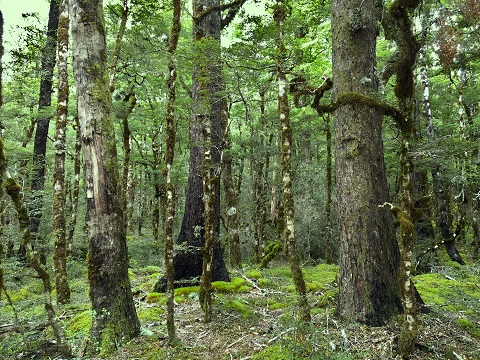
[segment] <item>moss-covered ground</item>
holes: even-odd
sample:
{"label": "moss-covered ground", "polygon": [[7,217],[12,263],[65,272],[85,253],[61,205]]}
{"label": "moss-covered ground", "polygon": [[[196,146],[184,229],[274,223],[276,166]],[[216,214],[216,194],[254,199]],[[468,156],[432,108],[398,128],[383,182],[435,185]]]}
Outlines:
{"label": "moss-covered ground", "polygon": [[[313,322],[308,327],[297,322],[297,303],[288,265],[278,262],[270,264],[270,268],[260,271],[252,265],[231,274],[232,282],[214,282],[214,321],[205,325],[198,301],[198,287],[175,289],[177,346],[168,346],[165,316],[166,306],[166,295],[150,292],[161,273],[163,268],[150,265],[140,266],[141,261],[135,258],[129,271],[138,314],[142,327],[142,334],[108,359],[278,359],[397,359],[396,342],[401,317],[382,327],[374,328],[357,324],[347,324],[335,316],[338,275],[338,266],[321,264],[304,268]],[[430,312],[421,316],[422,326],[412,359],[480,359],[480,266],[470,263],[464,266],[446,262],[433,268],[431,273],[416,275],[414,281]],[[3,264],[5,268],[5,286],[13,302],[15,312],[2,293],[0,303],[0,359],[56,359],[52,330],[47,326],[40,281],[31,270],[8,259]],[[54,305],[76,359],[80,359],[88,336],[91,318],[85,266],[81,260],[71,260],[68,267],[73,300],[67,305]]]}

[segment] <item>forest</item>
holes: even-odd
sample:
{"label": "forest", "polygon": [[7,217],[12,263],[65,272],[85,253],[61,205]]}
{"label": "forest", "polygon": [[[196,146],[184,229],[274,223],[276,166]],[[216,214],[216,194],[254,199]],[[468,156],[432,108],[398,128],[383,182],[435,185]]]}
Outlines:
{"label": "forest", "polygon": [[0,6],[0,359],[453,359],[480,359],[480,78],[480,0],[60,0],[43,0],[46,18],[35,12],[23,12],[12,28],[5,27],[4,9]]}

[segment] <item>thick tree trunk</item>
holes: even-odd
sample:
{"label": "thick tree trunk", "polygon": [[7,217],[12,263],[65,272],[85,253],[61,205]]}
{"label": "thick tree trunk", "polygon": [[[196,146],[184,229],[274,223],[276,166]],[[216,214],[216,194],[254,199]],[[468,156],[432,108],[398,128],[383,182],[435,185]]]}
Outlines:
{"label": "thick tree trunk", "polygon": [[[348,102],[335,111],[335,151],[340,240],[340,286],[338,300],[337,313],[345,319],[375,325],[382,324],[401,309],[398,278],[400,256],[393,229],[393,222],[388,210],[379,206],[388,200],[388,193],[383,155],[382,132],[382,119],[380,110],[361,102]],[[334,98],[338,99],[343,96],[346,100],[351,92],[366,95],[377,93],[377,80],[375,74],[375,49],[377,29],[376,9],[373,0],[364,1],[360,8],[355,0],[334,0],[331,5],[333,37],[332,41],[333,57]]]}
{"label": "thick tree trunk", "polygon": [[[192,94],[193,98],[193,118],[190,127],[190,150],[189,173],[184,215],[179,235],[176,242],[184,248],[176,253],[174,258],[175,280],[175,287],[186,286],[192,284],[198,284],[202,271],[203,262],[202,249],[205,245],[205,235],[206,227],[204,213],[205,213],[203,180],[202,175],[202,165],[205,151],[203,126],[206,122],[205,117],[208,117],[211,128],[211,159],[213,175],[212,184],[215,193],[213,201],[213,211],[215,244],[213,249],[212,264],[212,281],[222,280],[230,281],[218,240],[220,225],[220,179],[219,175],[220,165],[220,155],[222,135],[222,117],[225,110],[225,102],[222,98],[224,86],[222,71],[220,41],[221,15],[219,10],[211,10],[210,7],[219,5],[219,0],[196,0],[193,5],[194,11],[194,25],[193,34],[195,42],[194,52],[196,60],[193,78]],[[165,278],[161,278],[155,287],[155,291],[165,291]]]}
{"label": "thick tree trunk", "polygon": [[89,251],[87,262],[93,318],[87,351],[91,354],[112,352],[120,345],[124,344],[139,334],[140,326],[135,310],[128,274],[128,260],[117,157],[106,60],[105,32],[102,0],[93,0],[89,2],[73,0],[71,4],[74,65],[74,76],[76,84],[78,111],[82,135],[83,168],[87,200],[87,208]]}
{"label": "thick tree trunk", "polygon": [[42,58],[39,101],[38,104],[39,118],[37,119],[33,154],[33,165],[31,183],[32,198],[29,205],[30,222],[29,226],[32,237],[32,244],[36,246],[40,256],[40,260],[44,265],[46,261],[46,256],[43,242],[40,238],[38,232],[41,220],[43,209],[43,193],[45,178],[45,162],[47,139],[50,120],[50,116],[47,111],[51,104],[51,96],[53,92],[53,72],[55,65],[56,55],[57,33],[59,17],[59,1],[55,0],[51,0],[50,5],[46,42],[42,52]]}
{"label": "thick tree trunk", "polygon": [[58,91],[57,114],[55,140],[54,192],[53,207],[52,211],[53,215],[54,247],[54,261],[55,279],[56,297],[58,303],[68,303],[70,300],[70,291],[66,269],[66,230],[65,207],[66,198],[65,193],[65,164],[66,142],[66,129],[68,110],[68,100],[69,90],[67,65],[68,65],[69,20],[68,5],[68,0],[63,0],[60,4],[60,11],[58,35]]}

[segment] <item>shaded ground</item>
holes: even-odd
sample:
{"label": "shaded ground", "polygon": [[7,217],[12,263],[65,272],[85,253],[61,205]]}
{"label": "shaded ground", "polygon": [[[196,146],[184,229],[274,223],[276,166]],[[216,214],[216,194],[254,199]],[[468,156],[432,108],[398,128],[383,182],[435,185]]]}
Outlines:
{"label": "shaded ground", "polygon": [[[115,359],[334,359],[397,359],[396,344],[400,317],[383,327],[371,327],[345,324],[334,316],[337,266],[325,265],[305,268],[310,303],[312,307],[312,324],[307,327],[299,327],[296,319],[295,296],[287,267],[283,265],[261,272],[251,268],[234,274],[232,283],[216,283],[213,323],[203,323],[195,288],[177,289],[176,323],[179,340],[175,348],[167,345],[164,311],[165,296],[149,292],[161,272],[159,267],[136,268],[130,271],[137,308],[144,334],[108,358]],[[462,267],[454,265],[433,268],[433,273],[416,276],[415,281],[420,293],[432,311],[422,316],[422,327],[412,359],[480,359],[480,278],[478,266],[469,265]],[[29,270],[10,264],[6,270],[6,285],[20,320],[15,320],[13,311],[3,295],[0,304],[0,359],[57,359],[51,329],[45,325],[46,316],[43,309],[40,283]],[[76,357],[81,359],[90,322],[90,315],[85,269],[81,263],[71,263],[70,270],[73,297],[71,305],[57,309]]]}

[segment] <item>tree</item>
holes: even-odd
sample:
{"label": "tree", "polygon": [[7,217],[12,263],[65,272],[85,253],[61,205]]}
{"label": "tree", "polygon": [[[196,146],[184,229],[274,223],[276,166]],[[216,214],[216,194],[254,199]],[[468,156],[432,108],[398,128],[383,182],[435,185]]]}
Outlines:
{"label": "tree", "polygon": [[139,334],[140,326],[136,313],[128,275],[128,261],[117,157],[115,136],[113,126],[112,108],[106,60],[105,32],[102,0],[96,0],[87,2],[75,0],[71,2],[73,65],[77,96],[77,106],[81,131],[84,179],[86,191],[89,250],[87,260],[88,276],[90,287],[90,299],[92,304],[93,318],[87,351],[92,354],[102,351],[108,353]]}
{"label": "tree", "polygon": [[281,131],[282,162],[282,179],[283,203],[285,222],[285,226],[283,235],[285,252],[288,258],[294,284],[299,298],[298,302],[302,321],[306,322],[310,322],[310,310],[306,296],[306,287],[296,248],[294,206],[292,160],[292,148],[293,142],[292,131],[290,123],[290,108],[288,99],[285,61],[287,54],[287,50],[284,43],[284,24],[287,14],[286,0],[278,0],[274,12],[274,18],[278,32],[279,30],[277,49],[278,53],[277,66],[278,96],[277,103],[278,103],[279,123]]}
{"label": "tree", "polygon": [[51,96],[53,92],[53,72],[56,60],[56,53],[57,33],[59,18],[59,0],[50,0],[50,6],[47,33],[45,45],[42,51],[42,59],[40,89],[38,105],[39,116],[37,120],[34,143],[33,158],[33,166],[31,180],[32,199],[29,204],[30,218],[30,222],[29,226],[33,239],[33,244],[39,247],[40,258],[42,263],[46,263],[44,244],[38,242],[38,232],[42,215],[43,199],[43,193],[45,178],[45,165],[46,149],[50,118],[48,110],[51,104]]}
{"label": "tree", "polygon": [[176,88],[176,70],[177,68],[175,56],[181,29],[181,5],[180,0],[173,0],[173,4],[174,10],[168,51],[170,56],[168,69],[169,71],[169,76],[167,80],[168,96],[166,121],[167,129],[165,168],[166,188],[167,196],[165,230],[165,245],[164,256],[166,267],[167,317],[167,327],[170,343],[174,342],[175,338],[174,309],[174,276],[173,253],[174,247],[173,234],[173,230],[175,211],[176,207],[175,190],[171,177],[171,172],[173,164],[175,148],[175,117],[174,112],[175,108]]}
{"label": "tree", "polygon": [[[198,279],[202,274],[203,262],[202,249],[205,245],[206,220],[205,216],[204,191],[202,164],[209,167],[212,177],[208,184],[211,188],[212,194],[210,194],[211,210],[209,221],[213,221],[213,233],[212,252],[209,256],[209,249],[205,249],[204,253],[210,258],[206,261],[212,261],[210,270],[212,277],[209,281],[228,281],[229,278],[218,240],[218,235],[220,228],[220,157],[222,137],[222,118],[226,109],[226,104],[223,98],[224,82],[222,74],[220,39],[220,31],[231,19],[228,11],[226,19],[222,21],[220,4],[218,0],[196,0],[193,6],[194,11],[193,18],[194,23],[193,30],[195,63],[194,64],[192,93],[193,103],[193,118],[190,125],[190,149],[189,172],[184,215],[180,231],[176,243],[180,246],[174,258],[175,279],[175,287],[184,286],[188,284],[198,284]],[[161,278],[155,286],[154,291],[165,291],[165,278]],[[208,279],[204,279],[204,293],[207,297],[211,290]],[[211,153],[211,166],[204,163],[205,150]],[[205,139],[204,134],[205,125],[210,127],[210,139]],[[233,9],[238,9],[238,1]]]}
{"label": "tree", "polygon": [[337,312],[341,317],[351,321],[358,321],[368,324],[381,324],[393,314],[399,312],[401,308],[398,280],[399,252],[393,229],[393,222],[388,210],[378,206],[389,200],[383,155],[381,110],[366,100],[369,96],[375,96],[377,89],[377,80],[375,75],[377,22],[375,2],[371,0],[365,1],[360,9],[357,2],[350,0],[334,0],[331,5],[332,27],[332,64],[334,101],[340,104],[334,113],[335,141],[335,164],[340,234],[340,279]]}
{"label": "tree", "polygon": [[55,142],[54,192],[53,207],[53,223],[55,243],[54,250],[54,261],[56,292],[57,302],[62,303],[67,303],[70,299],[70,289],[68,283],[66,268],[66,230],[65,207],[66,198],[65,191],[65,164],[66,142],[66,129],[68,110],[68,97],[69,93],[68,74],[68,51],[69,31],[68,0],[63,0],[59,6],[59,10],[60,14],[59,18],[58,37],[58,94]]}

